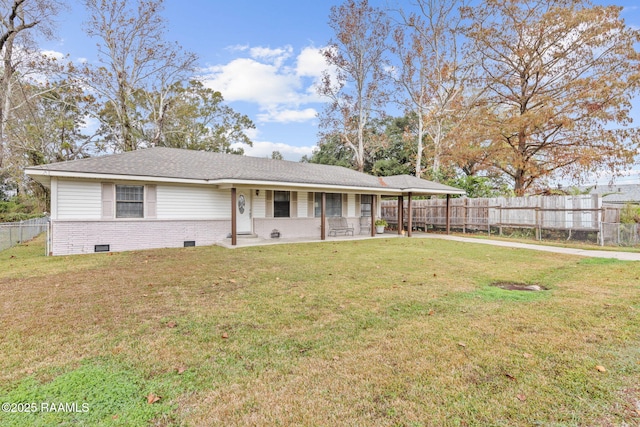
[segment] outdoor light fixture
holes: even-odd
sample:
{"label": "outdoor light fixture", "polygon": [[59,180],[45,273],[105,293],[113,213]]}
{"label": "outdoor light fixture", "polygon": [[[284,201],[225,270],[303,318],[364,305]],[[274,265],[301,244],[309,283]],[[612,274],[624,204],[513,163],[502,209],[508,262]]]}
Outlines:
{"label": "outdoor light fixture", "polygon": [[256,196],[260,196],[259,195],[260,190],[258,189],[257,188],[255,192]]}

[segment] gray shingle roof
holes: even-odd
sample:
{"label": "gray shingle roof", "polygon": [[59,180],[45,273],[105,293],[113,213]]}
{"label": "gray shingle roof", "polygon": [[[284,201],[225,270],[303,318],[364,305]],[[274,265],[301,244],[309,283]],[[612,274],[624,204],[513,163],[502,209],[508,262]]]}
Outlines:
{"label": "gray shingle roof", "polygon": [[222,180],[239,182],[244,181],[261,181],[290,184],[302,184],[324,186],[338,186],[396,190],[411,189],[420,189],[428,192],[460,194],[463,190],[409,176],[376,177],[338,166],[305,163],[181,149],[157,147],[129,152],[38,166],[26,169],[27,174],[34,176],[43,171],[50,171],[54,176],[56,172],[83,175],[90,174],[123,175],[143,177],[213,181]]}
{"label": "gray shingle roof", "polygon": [[595,187],[591,189],[590,194],[601,194],[603,203],[619,204],[632,203],[640,203],[640,185],[636,184],[620,184],[616,185],[604,185]]}

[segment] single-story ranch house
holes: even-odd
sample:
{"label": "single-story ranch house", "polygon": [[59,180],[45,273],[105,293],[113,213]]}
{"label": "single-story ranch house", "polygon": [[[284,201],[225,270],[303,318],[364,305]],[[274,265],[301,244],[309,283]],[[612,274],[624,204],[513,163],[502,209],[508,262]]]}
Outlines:
{"label": "single-story ranch house", "polygon": [[[60,255],[170,247],[211,245],[229,240],[235,246],[239,235],[250,235],[268,239],[279,234],[283,238],[325,239],[327,235],[337,231],[375,235],[374,220],[380,214],[379,202],[382,196],[395,196],[401,204],[404,196],[465,194],[462,190],[410,176],[375,177],[342,167],[170,148],[151,148],[142,150],[26,168],[26,174],[51,189],[49,253]],[[332,217],[345,218],[351,230],[331,230],[329,224]]]}

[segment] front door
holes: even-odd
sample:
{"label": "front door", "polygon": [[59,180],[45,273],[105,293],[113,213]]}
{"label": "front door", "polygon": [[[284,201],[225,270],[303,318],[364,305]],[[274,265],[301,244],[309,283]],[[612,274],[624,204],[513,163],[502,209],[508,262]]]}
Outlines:
{"label": "front door", "polygon": [[251,213],[251,197],[249,192],[245,190],[239,190],[238,192],[236,206],[236,226],[238,234],[252,234]]}

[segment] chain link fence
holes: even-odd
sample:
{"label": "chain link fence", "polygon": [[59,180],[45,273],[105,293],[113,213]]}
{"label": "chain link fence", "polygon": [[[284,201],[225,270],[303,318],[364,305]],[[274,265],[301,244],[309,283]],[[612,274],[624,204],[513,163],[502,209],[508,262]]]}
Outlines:
{"label": "chain link fence", "polygon": [[619,223],[602,223],[603,239],[603,245],[616,246],[636,246],[640,245],[640,227],[638,223],[627,223],[623,224]]}
{"label": "chain link fence", "polygon": [[8,223],[0,223],[0,251],[10,248],[21,243],[32,239],[43,232],[47,231],[49,220],[47,217],[42,217],[18,222]]}

